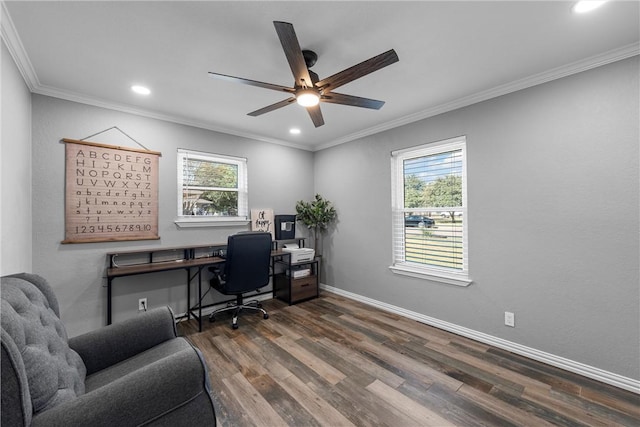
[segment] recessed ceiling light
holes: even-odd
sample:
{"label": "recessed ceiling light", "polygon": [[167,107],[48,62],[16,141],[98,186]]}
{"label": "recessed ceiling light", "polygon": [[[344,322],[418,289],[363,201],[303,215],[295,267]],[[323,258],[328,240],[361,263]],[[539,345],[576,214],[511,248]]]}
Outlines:
{"label": "recessed ceiling light", "polygon": [[573,7],[573,12],[578,13],[584,13],[589,12],[603,5],[607,0],[583,0],[577,2]]}
{"label": "recessed ceiling light", "polygon": [[289,131],[290,134],[292,134],[296,135],[301,133],[301,130],[298,128],[291,128]]}
{"label": "recessed ceiling light", "polygon": [[138,85],[134,85],[130,87],[132,91],[138,94],[144,95],[148,95],[151,93],[150,89],[149,89],[146,87]]}

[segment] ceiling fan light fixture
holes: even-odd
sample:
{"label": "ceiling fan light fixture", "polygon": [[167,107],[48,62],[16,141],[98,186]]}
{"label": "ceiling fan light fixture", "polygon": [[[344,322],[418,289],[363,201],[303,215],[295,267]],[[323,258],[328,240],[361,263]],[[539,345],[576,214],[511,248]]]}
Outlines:
{"label": "ceiling fan light fixture", "polygon": [[292,24],[280,21],[273,21],[274,26],[292,72],[294,79],[293,87],[279,85],[217,73],[209,72],[210,76],[220,79],[287,93],[291,95],[288,98],[251,112],[246,115],[254,117],[291,105],[295,102],[307,109],[308,114],[316,128],[324,125],[324,119],[318,103],[325,102],[378,110],[384,105],[384,101],[365,98],[333,92],[333,90],[394,63],[399,61],[396,52],[392,49],[332,75],[326,79],[320,80],[318,75],[309,69],[315,62],[318,55],[314,52],[301,49]]}
{"label": "ceiling fan light fixture", "polygon": [[301,89],[296,94],[296,100],[298,104],[304,107],[310,107],[318,105],[320,100],[320,96],[315,90],[309,89]]}

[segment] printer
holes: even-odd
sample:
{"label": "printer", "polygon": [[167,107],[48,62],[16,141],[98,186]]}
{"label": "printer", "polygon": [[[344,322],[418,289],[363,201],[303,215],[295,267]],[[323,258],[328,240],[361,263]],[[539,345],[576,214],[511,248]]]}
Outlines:
{"label": "printer", "polygon": [[314,261],[315,250],[311,248],[301,248],[296,244],[285,244],[282,250],[290,253],[291,261],[292,264],[310,261]]}

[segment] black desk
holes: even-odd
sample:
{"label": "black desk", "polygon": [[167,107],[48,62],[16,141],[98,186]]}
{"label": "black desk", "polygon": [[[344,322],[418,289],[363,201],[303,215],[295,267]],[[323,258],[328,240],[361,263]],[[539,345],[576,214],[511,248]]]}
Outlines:
{"label": "black desk", "polygon": [[[112,324],[112,282],[114,278],[136,275],[184,269],[187,273],[187,320],[192,316],[198,319],[200,331],[201,329],[202,308],[200,303],[202,283],[202,272],[203,268],[224,262],[223,258],[217,256],[220,250],[226,248],[226,243],[209,245],[158,248],[136,251],[122,251],[107,254],[109,265],[107,269],[107,324]],[[191,281],[198,276],[198,286],[199,298],[197,306],[191,307]],[[120,256],[126,261],[135,263],[120,265],[115,260]],[[165,259],[168,257],[180,255],[179,259]],[[195,274],[191,274],[192,268],[198,269]],[[198,309],[198,315],[193,311]],[[140,262],[141,258],[146,260]]]}
{"label": "black desk", "polygon": [[[206,267],[225,262],[224,258],[217,256],[221,250],[226,249],[226,243],[219,244],[169,247],[164,247],[133,251],[124,251],[109,253],[107,255],[109,266],[107,270],[107,324],[112,324],[112,283],[114,278],[183,269],[187,272],[187,321],[192,317],[198,320],[199,331],[202,331],[202,270]],[[191,306],[191,281],[198,276],[198,302],[196,306]],[[277,243],[274,242],[274,249],[271,254],[272,260],[272,275],[274,266],[274,260],[291,256],[288,252],[277,249]],[[196,273],[191,274],[192,268],[197,269]],[[305,239],[295,239],[301,243]],[[122,261],[126,264],[117,264]]]}

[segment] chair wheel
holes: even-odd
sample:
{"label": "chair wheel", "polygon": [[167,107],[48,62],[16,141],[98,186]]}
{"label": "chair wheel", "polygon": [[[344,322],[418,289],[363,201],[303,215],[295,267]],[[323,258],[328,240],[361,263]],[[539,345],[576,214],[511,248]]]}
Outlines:
{"label": "chair wheel", "polygon": [[215,316],[209,316],[209,322],[213,323],[214,321],[215,323]]}
{"label": "chair wheel", "polygon": [[236,324],[232,324],[232,329],[238,329],[238,325]]}
{"label": "chair wheel", "polygon": [[263,319],[268,319],[269,317],[269,316],[266,312],[263,316]]}

